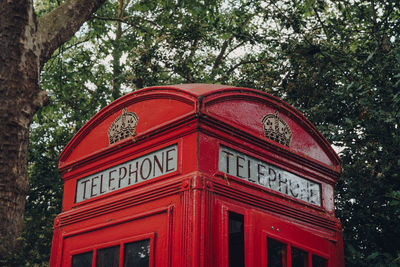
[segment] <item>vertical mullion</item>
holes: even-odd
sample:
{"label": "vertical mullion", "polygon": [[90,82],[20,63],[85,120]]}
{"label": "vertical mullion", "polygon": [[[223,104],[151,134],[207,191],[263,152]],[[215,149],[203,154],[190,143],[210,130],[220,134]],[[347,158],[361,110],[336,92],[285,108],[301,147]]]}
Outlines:
{"label": "vertical mullion", "polygon": [[287,244],[286,249],[287,250],[286,253],[287,267],[291,267],[292,266],[291,263],[291,245]]}
{"label": "vertical mullion", "polygon": [[[154,265],[154,253],[153,255],[154,251],[153,249],[154,247],[154,235],[150,238],[149,243],[149,267],[153,267]],[[173,250],[169,250],[169,254],[170,252],[171,251]],[[172,259],[172,254],[171,257]]]}
{"label": "vertical mullion", "polygon": [[119,263],[119,267],[123,267],[124,253],[124,243],[121,242],[120,245],[120,254]]}
{"label": "vertical mullion", "polygon": [[309,267],[312,267],[312,256],[311,252],[308,252],[308,257]]}
{"label": "vertical mullion", "polygon": [[96,267],[97,261],[97,249],[94,249],[93,254],[92,263],[92,267]]}
{"label": "vertical mullion", "polygon": [[265,266],[268,267],[268,236],[265,236],[265,249],[264,247],[265,251]]}

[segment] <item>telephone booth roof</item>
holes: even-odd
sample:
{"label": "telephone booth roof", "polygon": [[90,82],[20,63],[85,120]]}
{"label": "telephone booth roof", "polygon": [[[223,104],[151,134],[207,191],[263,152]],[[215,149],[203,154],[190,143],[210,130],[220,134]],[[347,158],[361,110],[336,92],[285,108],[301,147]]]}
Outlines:
{"label": "telephone booth roof", "polygon": [[[132,146],[139,142],[144,142],[149,138],[153,138],[168,131],[179,128],[181,124],[190,121],[206,120],[216,127],[238,133],[250,139],[259,141],[288,157],[317,166],[337,177],[340,173],[340,160],[328,142],[306,118],[290,105],[271,95],[254,89],[210,84],[181,84],[166,86],[155,86],[135,91],[120,98],[104,108],[83,126],[68,144],[60,156],[59,163],[59,169],[61,173],[65,173],[74,168],[120,149]],[[286,146],[266,138],[261,123],[265,114],[275,114],[284,120],[290,128],[292,133],[290,145]],[[122,112],[135,112],[138,121],[135,136],[110,144],[108,133],[110,126]]]}

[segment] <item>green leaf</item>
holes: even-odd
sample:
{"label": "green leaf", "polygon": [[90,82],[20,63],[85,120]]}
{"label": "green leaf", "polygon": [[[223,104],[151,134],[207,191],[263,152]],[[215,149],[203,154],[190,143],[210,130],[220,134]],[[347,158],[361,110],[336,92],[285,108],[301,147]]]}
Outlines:
{"label": "green leaf", "polygon": [[372,260],[379,256],[381,254],[379,252],[375,252],[371,254],[367,257],[367,260]]}

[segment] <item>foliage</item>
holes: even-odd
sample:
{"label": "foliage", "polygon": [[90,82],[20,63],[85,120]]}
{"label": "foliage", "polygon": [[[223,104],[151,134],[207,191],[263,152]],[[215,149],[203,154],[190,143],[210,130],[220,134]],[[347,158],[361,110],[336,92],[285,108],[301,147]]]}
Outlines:
{"label": "foliage", "polygon": [[302,34],[296,39],[289,39],[285,53],[290,61],[290,69],[282,83],[280,90],[287,100],[306,113],[332,143],[341,147],[341,157],[343,165],[343,175],[336,188],[336,211],[343,224],[346,262],[348,266],[369,266],[373,265],[390,266],[400,265],[400,252],[398,244],[400,216],[398,196],[400,188],[399,172],[400,168],[399,148],[400,142],[399,126],[400,94],[399,86],[400,70],[399,20],[400,6],[397,1],[374,2],[368,1],[355,1],[353,2],[337,2],[327,5],[323,2],[314,2],[310,8],[306,2],[287,14],[283,22],[289,23],[293,19],[297,19],[297,10],[303,10],[309,15],[301,16],[300,29],[292,29]]}
{"label": "foliage", "polygon": [[[56,170],[58,155],[69,140],[86,121],[103,107],[123,94],[146,86],[193,82],[222,83],[261,89],[282,98],[303,112],[333,144],[340,148],[340,155],[343,162],[343,174],[336,188],[337,215],[343,223],[346,266],[365,266],[370,265],[393,266],[400,265],[400,252],[398,244],[400,217],[399,209],[400,197],[399,119],[400,105],[399,79],[400,75],[400,3],[396,1],[353,1],[293,0],[271,1],[246,0],[236,1],[161,1],[157,0],[115,1],[110,0],[103,6],[72,40],[59,49],[46,66],[41,78],[42,87],[49,92],[51,103],[38,113],[32,126],[29,165],[31,188],[27,203],[24,242],[18,265],[45,266],[49,259],[53,219],[61,210],[62,182]],[[36,5],[37,16],[57,6],[57,1],[48,0]]]}

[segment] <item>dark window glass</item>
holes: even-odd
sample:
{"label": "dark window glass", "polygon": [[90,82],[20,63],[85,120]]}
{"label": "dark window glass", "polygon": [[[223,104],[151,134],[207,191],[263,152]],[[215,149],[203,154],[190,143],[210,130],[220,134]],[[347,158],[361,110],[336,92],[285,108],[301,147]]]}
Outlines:
{"label": "dark window glass", "polygon": [[308,253],[305,251],[295,247],[291,247],[291,257],[292,267],[308,267]]}
{"label": "dark window glass", "polygon": [[110,247],[102,249],[97,250],[96,265],[96,267],[117,267],[119,266],[120,246],[113,246],[115,247]]}
{"label": "dark window glass", "polygon": [[244,216],[240,214],[233,213],[229,213],[229,267],[244,267]]}
{"label": "dark window glass", "polygon": [[90,252],[83,253],[75,255],[72,256],[72,263],[71,267],[91,267],[92,265],[92,258],[93,254],[90,250]]}
{"label": "dark window glass", "polygon": [[270,267],[286,267],[287,265],[287,245],[276,240],[271,238],[267,238],[267,266]]}
{"label": "dark window glass", "polygon": [[148,267],[149,265],[150,243],[150,239],[145,239],[147,240],[143,240],[126,244],[123,246],[125,246],[124,251],[124,267]]}
{"label": "dark window glass", "polygon": [[315,267],[327,267],[328,265],[328,260],[326,259],[316,255],[312,255],[312,266]]}

